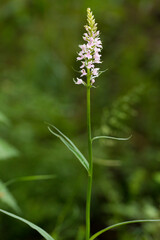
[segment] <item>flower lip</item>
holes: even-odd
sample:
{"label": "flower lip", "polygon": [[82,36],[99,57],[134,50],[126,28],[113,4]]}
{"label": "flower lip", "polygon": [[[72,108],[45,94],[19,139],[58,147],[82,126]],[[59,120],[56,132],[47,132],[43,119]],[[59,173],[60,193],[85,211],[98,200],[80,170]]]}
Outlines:
{"label": "flower lip", "polygon": [[75,80],[75,84],[80,85],[78,84],[83,84],[83,80],[78,78],[77,79],[77,83]]}

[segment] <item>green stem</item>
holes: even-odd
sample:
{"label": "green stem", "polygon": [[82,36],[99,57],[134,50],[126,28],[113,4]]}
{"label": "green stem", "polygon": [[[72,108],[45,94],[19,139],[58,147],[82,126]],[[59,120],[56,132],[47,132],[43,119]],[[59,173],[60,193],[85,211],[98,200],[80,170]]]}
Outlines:
{"label": "green stem", "polygon": [[88,68],[87,77],[87,121],[88,139],[88,146],[89,162],[89,166],[88,183],[87,192],[86,209],[86,240],[89,240],[90,236],[90,216],[91,202],[92,184],[93,169],[92,152],[92,146],[91,129],[91,122],[90,105],[90,71]]}

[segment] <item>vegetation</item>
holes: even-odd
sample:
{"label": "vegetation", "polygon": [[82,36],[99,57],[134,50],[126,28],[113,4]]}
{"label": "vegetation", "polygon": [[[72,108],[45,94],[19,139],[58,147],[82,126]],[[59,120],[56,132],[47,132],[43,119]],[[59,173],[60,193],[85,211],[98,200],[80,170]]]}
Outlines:
{"label": "vegetation", "polygon": [[[84,88],[75,86],[72,80],[78,74],[71,68],[78,69],[80,65],[76,62],[79,40],[82,34],[86,9],[89,5],[96,16],[103,44],[102,57],[102,70],[109,69],[97,79],[98,88],[92,90],[92,117],[93,135],[111,135],[119,137],[133,136],[129,141],[122,142],[103,139],[93,144],[94,178],[94,187],[92,196],[91,229],[92,234],[112,224],[133,219],[159,219],[159,192],[160,176],[159,163],[160,151],[159,108],[160,96],[159,91],[160,61],[159,28],[160,9],[157,2],[141,0],[135,1],[78,1],[48,1],[42,0],[36,1],[2,0],[0,4],[0,21],[1,30],[0,47],[1,51],[0,72],[0,128],[1,132],[0,143],[0,208],[16,213],[21,211],[20,215],[42,227],[56,239],[69,240],[73,239],[80,240],[84,239],[85,233],[85,221],[86,173],[83,167],[60,141],[48,132],[45,122],[53,123],[79,146],[81,151],[87,156],[86,108],[85,104],[86,98]],[[122,240],[134,239],[142,240],[159,239],[159,224],[148,223],[123,226],[102,234],[99,239]],[[28,227],[1,214],[0,219],[0,237],[5,240],[23,239],[24,240],[41,239],[40,235]],[[10,180],[32,175],[51,175],[55,177],[47,181],[17,182],[9,186],[3,185]],[[8,195],[3,195],[4,187]],[[8,203],[4,196],[8,196]]]}

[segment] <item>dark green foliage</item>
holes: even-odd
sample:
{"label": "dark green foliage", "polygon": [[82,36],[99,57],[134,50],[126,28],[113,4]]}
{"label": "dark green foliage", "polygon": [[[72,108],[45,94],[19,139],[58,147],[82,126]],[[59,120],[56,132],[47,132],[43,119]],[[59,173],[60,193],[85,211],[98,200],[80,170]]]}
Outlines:
{"label": "dark green foliage", "polygon": [[[84,240],[85,201],[86,193],[86,171],[64,146],[54,136],[50,134],[44,122],[49,122],[55,125],[70,138],[85,156],[87,156],[86,125],[86,108],[85,104],[86,96],[85,88],[75,85],[72,80],[78,75],[72,68],[78,69],[79,65],[76,61],[78,45],[83,42],[81,37],[84,30],[82,26],[86,24],[86,8],[90,7],[94,13],[100,30],[103,43],[102,64],[101,70],[108,68],[108,71],[102,74],[95,84],[97,88],[92,90],[92,127],[94,136],[106,134],[118,137],[127,137],[132,133],[132,138],[125,142],[107,140],[100,140],[94,143],[93,152],[95,162],[103,162],[103,166],[95,164],[92,212],[92,233],[117,222],[134,219],[159,218],[160,156],[160,113],[159,109],[160,95],[160,70],[159,66],[160,58],[159,30],[160,10],[158,1],[141,0],[119,1],[121,0],[83,1],[66,0],[56,1],[40,0],[36,1],[4,0],[0,4],[0,27],[1,31],[0,44],[0,110],[9,120],[9,124],[0,124],[1,138],[18,150],[20,154],[12,157],[6,161],[0,161],[0,179],[5,182],[13,178],[32,175],[53,174],[57,177],[50,181],[28,183],[26,182],[13,184],[10,189],[19,204],[24,218],[29,219],[53,235],[56,240]],[[102,235],[100,239],[121,240],[144,240],[159,239],[159,223],[142,225],[138,224],[120,228]],[[24,226],[4,216],[0,216],[0,239],[9,240],[37,240],[41,238]],[[0,114],[0,122],[4,121]]]}

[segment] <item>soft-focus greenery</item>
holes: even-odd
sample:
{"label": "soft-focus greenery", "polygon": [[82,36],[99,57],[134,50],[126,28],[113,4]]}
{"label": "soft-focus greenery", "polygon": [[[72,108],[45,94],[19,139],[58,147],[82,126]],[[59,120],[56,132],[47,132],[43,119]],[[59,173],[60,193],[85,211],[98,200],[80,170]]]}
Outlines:
{"label": "soft-focus greenery", "polygon": [[[159,190],[160,186],[160,113],[159,109],[160,95],[160,41],[159,32],[160,10],[158,1],[140,0],[131,0],[127,1],[117,0],[86,0],[78,1],[70,0],[53,1],[45,0],[0,0],[0,27],[1,31],[0,44],[0,122],[0,175],[1,183],[22,176],[49,174],[57,176],[52,180],[37,182],[18,182],[8,187],[9,193],[13,195],[22,212],[21,216],[42,227],[57,240],[84,240],[85,222],[86,175],[85,169],[60,141],[49,132],[46,126],[45,121],[55,125],[78,145],[80,149],[87,157],[86,124],[86,88],[74,85],[72,79],[78,75],[72,68],[78,69],[79,65],[76,61],[78,46],[82,41],[83,26],[86,22],[86,8],[90,6],[95,16],[100,30],[103,43],[103,57],[102,70],[108,68],[107,72],[103,73],[96,82],[97,88],[92,90],[92,125],[93,135],[102,135],[107,134],[119,137],[127,137],[132,134],[133,138],[126,142],[106,140],[97,140],[93,144],[95,166],[94,173],[92,208],[92,233],[116,222],[135,219],[160,218],[159,208],[160,198]],[[159,239],[159,223],[146,223],[120,227],[104,234],[98,239],[121,240],[146,240]],[[41,236],[22,224],[0,214],[0,239],[9,240],[40,240]],[[1,200],[0,205],[3,209],[14,211]],[[4,194],[0,194],[2,200]]]}

